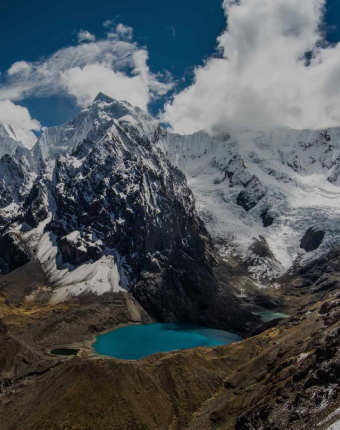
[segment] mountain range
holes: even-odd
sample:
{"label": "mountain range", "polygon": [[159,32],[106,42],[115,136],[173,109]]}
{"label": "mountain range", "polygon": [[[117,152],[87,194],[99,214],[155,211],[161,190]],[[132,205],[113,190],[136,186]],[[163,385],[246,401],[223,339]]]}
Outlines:
{"label": "mountain range", "polygon": [[[168,192],[173,194],[189,217],[195,216],[194,197],[198,214],[211,236],[218,255],[227,262],[231,257],[245,264],[248,272],[260,289],[275,286],[275,280],[296,267],[306,265],[339,244],[340,239],[338,217],[340,213],[340,128],[319,131],[273,130],[251,132],[243,130],[220,136],[211,136],[202,131],[188,136],[181,136],[167,131],[151,116],[125,102],[117,102],[100,93],[91,106],[85,109],[73,120],[61,126],[46,129],[35,144],[33,135],[3,123],[0,144],[1,154],[8,155],[1,160],[1,204],[0,223],[7,228],[24,231],[24,236],[32,236],[31,229],[46,230],[46,223],[63,246],[58,251],[63,255],[62,262],[71,266],[60,271],[60,262],[46,270],[53,284],[54,277],[60,285],[69,285],[68,279],[74,277],[80,283],[76,267],[87,262],[87,255],[108,269],[111,263],[106,259],[109,252],[115,255],[116,274],[104,275],[105,280],[100,287],[93,287],[97,292],[130,288],[136,278],[134,267],[139,265],[131,257],[134,249],[116,249],[117,240],[112,238],[106,243],[101,241],[107,234],[98,224],[94,226],[92,217],[101,214],[103,226],[114,224],[119,236],[123,224],[131,224],[135,210],[132,206],[138,198],[146,213],[152,213],[154,223],[160,225],[168,208],[162,207],[164,196]],[[95,284],[98,263],[90,263],[81,271],[87,279],[89,270]],[[45,238],[43,255],[47,245],[55,255],[56,248],[47,244]],[[148,258],[158,260],[156,248]],[[120,209],[109,207],[111,197]],[[91,280],[86,287],[82,284],[82,292],[91,289]],[[118,175],[110,179],[111,169]],[[57,294],[67,296],[64,288]],[[69,290],[70,295],[79,293],[76,286],[76,291]],[[155,185],[158,174],[162,183]],[[106,158],[110,155],[112,159],[111,165]]]}
{"label": "mountain range", "polygon": [[[161,427],[156,418],[151,424],[141,411],[135,412],[137,421],[149,422],[143,427],[127,427],[128,418],[116,428],[230,429],[275,429],[277,409],[282,406],[282,422],[288,428],[306,428],[313,422],[325,429],[337,401],[338,355],[338,290],[340,286],[340,128],[321,130],[231,130],[228,134],[200,132],[186,136],[175,134],[140,109],[100,93],[92,103],[66,124],[44,129],[39,137],[8,124],[0,124],[0,332],[4,351],[0,353],[0,401],[11,406],[3,416],[6,421],[22,407],[17,392],[22,393],[27,429],[42,428],[47,406],[36,417],[29,407],[31,399],[42,401],[57,380],[73,392],[82,386],[89,391],[89,380],[96,379],[94,360],[86,362],[90,349],[85,345],[94,335],[123,323],[152,321],[196,323],[237,333],[248,339],[239,344],[205,352],[181,352],[159,362],[157,357],[147,362],[152,369],[162,365],[167,378],[157,373],[153,382],[161,390],[174,390],[170,401],[166,395],[160,408],[174,408],[169,423]],[[97,360],[103,372],[116,372],[130,404],[134,406],[133,393],[145,389],[128,378],[136,372],[144,379],[144,367],[109,370],[109,362]],[[80,344],[84,355],[75,363],[58,360],[47,353],[53,345]],[[277,310],[290,314],[291,318],[264,323],[258,312]],[[318,398],[324,403],[323,418],[317,421]],[[193,381],[191,359],[197,372]],[[241,399],[247,404],[244,410],[239,409]],[[68,372],[73,375],[74,387],[67,377]],[[274,383],[275,374],[281,378],[279,384]],[[282,383],[282,391],[271,394]],[[178,376],[168,374],[175,368]]]}

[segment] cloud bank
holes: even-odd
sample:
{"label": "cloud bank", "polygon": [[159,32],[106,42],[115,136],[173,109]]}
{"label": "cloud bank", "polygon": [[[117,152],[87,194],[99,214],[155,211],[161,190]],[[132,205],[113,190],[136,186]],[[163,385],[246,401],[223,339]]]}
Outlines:
{"label": "cloud bank", "polygon": [[138,46],[132,39],[133,33],[132,28],[119,23],[113,30],[111,21],[104,25],[109,29],[105,39],[96,40],[95,36],[84,29],[77,33],[79,44],[61,49],[42,61],[30,62],[19,61],[12,65],[7,74],[7,81],[0,85],[0,100],[8,99],[19,100],[31,97],[45,97],[62,94],[72,96],[80,107],[84,107],[91,102],[100,91],[114,98],[127,101],[145,110],[152,99],[165,94],[174,86],[168,77],[153,74],[148,67],[148,53],[146,49]]}
{"label": "cloud bank", "polygon": [[3,122],[11,124],[16,127],[27,131],[34,130],[38,131],[41,127],[40,123],[36,120],[32,119],[27,108],[20,106],[16,105],[9,100],[0,100],[0,122]]}
{"label": "cloud bank", "polygon": [[32,70],[32,65],[24,61],[18,61],[12,65],[8,71],[8,75],[11,76],[19,74],[29,74]]}
{"label": "cloud bank", "polygon": [[224,0],[223,5],[227,19],[227,29],[218,39],[218,49],[219,55],[206,61],[203,67],[196,67],[193,85],[175,95],[172,101],[166,105],[163,120],[169,123],[177,133],[190,133],[203,129],[213,132],[223,132],[232,128],[243,128],[288,127],[300,129],[305,128],[323,128],[340,125],[340,45],[327,45],[322,30],[324,11],[326,0]]}

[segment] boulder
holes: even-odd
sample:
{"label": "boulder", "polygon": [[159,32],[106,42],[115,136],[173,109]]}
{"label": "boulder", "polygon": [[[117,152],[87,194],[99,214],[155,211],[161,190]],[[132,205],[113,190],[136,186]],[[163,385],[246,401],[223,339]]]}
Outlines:
{"label": "boulder", "polygon": [[322,230],[321,230],[314,226],[314,227],[309,228],[302,239],[300,244],[300,248],[301,248],[308,252],[311,252],[319,248],[324,238],[325,234],[326,233]]}
{"label": "boulder", "polygon": [[237,204],[243,207],[247,211],[248,211],[255,207],[262,198],[266,195],[267,191],[266,187],[265,187],[255,175],[252,179],[248,184],[245,189],[241,191],[237,197]]}
{"label": "boulder", "polygon": [[263,224],[264,227],[268,227],[272,225],[274,221],[274,217],[271,215],[270,214],[268,210],[265,210],[261,215],[262,220]]}

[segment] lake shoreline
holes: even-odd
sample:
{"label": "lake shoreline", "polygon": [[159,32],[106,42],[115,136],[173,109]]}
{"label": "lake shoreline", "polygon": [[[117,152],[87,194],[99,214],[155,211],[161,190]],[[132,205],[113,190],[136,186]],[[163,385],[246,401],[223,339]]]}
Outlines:
{"label": "lake shoreline", "polygon": [[[103,357],[108,357],[123,360],[133,361],[142,359],[155,354],[172,352],[202,347],[203,348],[208,348],[226,345],[244,340],[241,336],[228,331],[215,329],[195,324],[174,322],[170,323],[153,322],[146,324],[125,324],[108,331],[104,334],[96,336],[96,342],[91,345],[93,351]],[[130,342],[125,342],[127,338]]]}
{"label": "lake shoreline", "polygon": [[[104,330],[97,333],[90,338],[83,341],[69,344],[56,345],[48,351],[45,352],[51,357],[57,357],[63,360],[68,360],[76,358],[91,359],[91,360],[104,359],[127,361],[135,361],[135,359],[118,358],[110,355],[100,353],[95,350],[94,346],[99,337],[122,328],[131,326],[155,324],[159,322],[149,317],[149,320],[144,320],[132,321],[120,323],[113,327]],[[58,349],[77,349],[79,352],[75,355],[60,355],[52,354],[52,350],[56,350]],[[177,350],[163,351],[155,352],[149,355],[153,355],[159,353],[164,354],[182,350],[177,348]],[[281,313],[277,311],[271,313],[283,315],[278,318],[289,318],[289,315]],[[219,346],[224,346],[223,345],[209,346],[197,346],[192,348],[208,347],[209,348]],[[140,360],[149,356],[148,355],[137,359]],[[259,315],[266,312],[255,313],[253,314]],[[181,324],[176,322],[175,322],[172,324]],[[231,332],[227,332],[233,335],[235,334]],[[201,326],[203,329],[208,327]],[[242,337],[240,341],[244,340]]]}
{"label": "lake shoreline", "polygon": [[[97,337],[127,326],[138,325],[151,324],[155,322],[154,320],[147,322],[142,320],[140,321],[133,321],[124,323],[120,323],[113,327],[114,328],[109,328],[97,333],[96,335],[92,335],[90,339],[79,342],[68,344],[57,345],[50,349],[46,352],[49,356],[53,357],[57,357],[61,359],[68,360],[76,358],[93,359],[116,359],[115,357],[104,355],[97,353],[93,347],[97,340]],[[51,351],[58,349],[78,349],[78,353],[74,356],[60,355],[54,355]]]}

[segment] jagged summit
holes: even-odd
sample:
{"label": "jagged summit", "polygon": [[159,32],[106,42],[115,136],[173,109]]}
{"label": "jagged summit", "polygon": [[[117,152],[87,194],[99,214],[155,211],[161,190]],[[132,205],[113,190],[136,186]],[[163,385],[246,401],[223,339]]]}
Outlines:
{"label": "jagged summit", "polygon": [[[110,103],[114,103],[118,105],[120,104],[121,105],[133,107],[130,103],[124,100],[118,100],[111,97],[101,92],[99,92],[93,101],[93,103],[100,102]],[[135,107],[133,108],[138,110],[140,108]]]}
{"label": "jagged summit", "polygon": [[112,98],[101,92],[100,91],[96,97],[95,96],[94,102],[101,101],[111,103],[109,102],[117,101]]}
{"label": "jagged summit", "polygon": [[81,111],[74,119],[60,126],[48,128],[42,134],[32,151],[30,159],[31,170],[38,173],[46,169],[47,165],[61,155],[76,149],[77,145],[85,140],[96,144],[113,127],[114,131],[117,127],[123,127],[128,130],[131,135],[134,134],[135,138],[140,139],[146,138],[151,141],[155,141],[155,136],[159,127],[158,122],[151,117],[148,113],[144,112],[138,108],[132,106],[128,103],[115,100],[100,92],[95,100],[86,108]]}
{"label": "jagged summit", "polygon": [[11,124],[3,122],[0,122],[0,158],[6,154],[14,155],[18,148],[25,150],[31,150],[37,140],[37,138],[33,132],[21,129]]}

